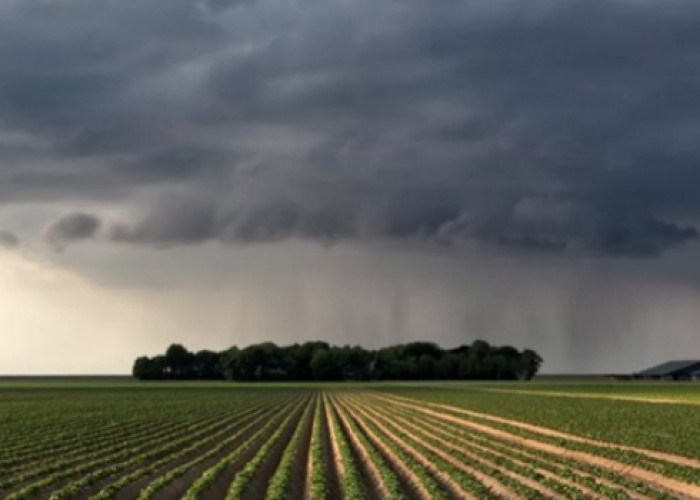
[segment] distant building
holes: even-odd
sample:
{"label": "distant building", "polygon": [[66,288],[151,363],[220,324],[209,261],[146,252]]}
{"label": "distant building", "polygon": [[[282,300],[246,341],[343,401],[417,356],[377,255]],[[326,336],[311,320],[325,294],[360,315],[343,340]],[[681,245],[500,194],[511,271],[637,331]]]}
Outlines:
{"label": "distant building", "polygon": [[700,360],[670,361],[647,369],[634,374],[634,378],[649,379],[682,380],[700,380]]}

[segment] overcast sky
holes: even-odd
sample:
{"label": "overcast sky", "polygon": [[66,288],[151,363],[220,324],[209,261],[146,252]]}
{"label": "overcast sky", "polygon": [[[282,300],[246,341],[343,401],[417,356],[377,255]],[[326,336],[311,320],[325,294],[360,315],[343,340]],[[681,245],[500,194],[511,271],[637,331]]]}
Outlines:
{"label": "overcast sky", "polygon": [[545,357],[544,372],[632,371],[669,358],[700,357],[700,140],[700,3],[694,0],[446,0],[438,4],[409,0],[0,0],[0,332],[0,373],[125,373],[137,355],[157,353],[174,341],[196,350],[271,340],[281,343],[318,339],[376,347],[420,338],[449,347],[479,339],[535,349]]}

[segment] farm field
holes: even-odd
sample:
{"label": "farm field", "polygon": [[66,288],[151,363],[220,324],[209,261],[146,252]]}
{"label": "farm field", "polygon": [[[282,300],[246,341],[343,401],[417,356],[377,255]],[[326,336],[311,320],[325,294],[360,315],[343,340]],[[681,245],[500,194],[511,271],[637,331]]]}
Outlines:
{"label": "farm field", "polygon": [[0,498],[201,499],[475,498],[700,498],[700,408],[696,405],[700,385],[592,382],[532,383],[279,384],[86,382],[0,381]]}

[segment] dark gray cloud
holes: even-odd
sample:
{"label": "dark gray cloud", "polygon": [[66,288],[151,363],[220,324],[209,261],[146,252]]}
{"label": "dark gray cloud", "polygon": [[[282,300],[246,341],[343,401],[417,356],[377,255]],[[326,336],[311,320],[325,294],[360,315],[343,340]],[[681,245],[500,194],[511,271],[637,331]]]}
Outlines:
{"label": "dark gray cloud", "polygon": [[14,234],[8,231],[0,230],[0,248],[13,249],[18,247],[20,242],[18,237]]}
{"label": "dark gray cloud", "polygon": [[50,226],[46,233],[47,240],[53,245],[59,249],[72,242],[94,238],[102,224],[101,220],[94,215],[82,213],[72,213],[62,217]]}
{"label": "dark gray cloud", "polygon": [[289,3],[271,1],[105,0],[4,2],[0,13],[0,203],[39,202],[114,204],[129,208],[111,222],[83,214],[91,229],[62,218],[47,233],[56,241],[67,242],[98,235],[123,242],[165,245],[219,241],[226,243],[308,238],[326,242],[347,239],[415,239],[454,244],[469,240],[539,251],[577,251],[638,256],[654,255],[698,237],[693,225],[700,219],[699,171],[700,90],[696,66],[700,51],[700,5],[690,0],[664,2],[517,0],[449,1],[439,11],[419,0]]}

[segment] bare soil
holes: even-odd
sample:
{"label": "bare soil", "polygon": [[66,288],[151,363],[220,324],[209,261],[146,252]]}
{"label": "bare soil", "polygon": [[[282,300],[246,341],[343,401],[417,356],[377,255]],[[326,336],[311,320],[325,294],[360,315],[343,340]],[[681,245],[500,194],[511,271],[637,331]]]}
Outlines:
{"label": "bare soil", "polygon": [[[544,451],[552,454],[607,469],[617,474],[647,483],[652,486],[660,488],[682,498],[700,498],[700,486],[688,483],[664,476],[654,472],[582,451],[577,451],[519,436],[500,429],[490,427],[486,425],[452,415],[439,412],[426,406],[404,398],[381,398],[384,399],[392,399],[395,403],[410,407],[419,412],[435,416],[445,420],[460,424],[511,442],[519,446]],[[498,417],[487,418],[494,421],[529,429],[534,428],[543,431],[550,431],[548,429]],[[481,418],[492,417],[485,414],[479,414],[451,406],[430,404],[431,407],[440,407],[469,415],[475,414]],[[547,432],[540,432],[541,434],[552,435]],[[551,431],[560,434],[564,434],[557,431]]]}

